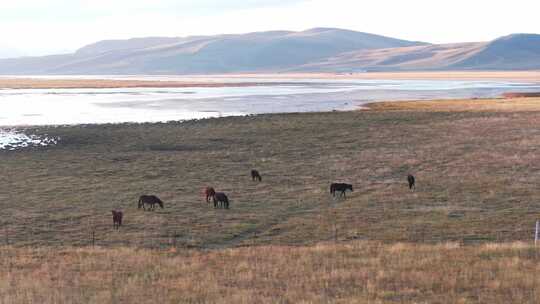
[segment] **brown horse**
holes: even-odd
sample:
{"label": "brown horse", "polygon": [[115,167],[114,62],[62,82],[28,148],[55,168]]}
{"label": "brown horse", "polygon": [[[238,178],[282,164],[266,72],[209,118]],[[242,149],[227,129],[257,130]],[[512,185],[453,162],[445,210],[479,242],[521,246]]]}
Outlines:
{"label": "brown horse", "polygon": [[259,180],[257,181],[261,182],[262,180],[262,178],[260,174],[257,170],[251,170],[251,176],[253,181]]}
{"label": "brown horse", "polygon": [[216,193],[214,188],[212,187],[206,187],[204,191],[204,194],[206,198],[206,202],[209,203],[210,203],[210,198],[212,198]]}
{"label": "brown horse", "polygon": [[120,229],[118,228],[122,225],[123,213],[124,212],[120,211],[112,210],[113,220],[113,228],[116,229]]}
{"label": "brown horse", "polygon": [[164,204],[157,196],[153,195],[143,195],[139,197],[138,206],[139,210],[141,207],[145,210],[146,210],[145,206],[146,204],[150,205],[149,211],[154,211],[155,209],[155,204],[159,205],[162,209],[164,208]]}
{"label": "brown horse", "polygon": [[229,209],[229,200],[226,194],[221,192],[218,192],[214,194],[213,198],[214,208],[223,207],[226,209]]}

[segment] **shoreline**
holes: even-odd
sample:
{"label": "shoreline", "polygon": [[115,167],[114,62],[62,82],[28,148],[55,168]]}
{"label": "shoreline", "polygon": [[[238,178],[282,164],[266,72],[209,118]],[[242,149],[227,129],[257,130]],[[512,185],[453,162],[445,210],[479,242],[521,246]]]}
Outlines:
{"label": "shoreline", "polygon": [[[302,73],[280,74],[230,74],[208,75],[139,75],[135,76],[127,75],[98,75],[94,77],[90,75],[64,75],[60,76],[50,75],[24,75],[20,76],[12,75],[0,76],[0,89],[83,89],[128,88],[176,88],[199,87],[241,87],[298,84],[303,84],[294,80],[310,79],[315,80],[408,80],[487,81],[524,82],[535,84],[540,83],[540,71],[483,71],[461,72],[451,71],[449,72],[389,72],[345,73]],[[178,78],[178,80],[159,80],[160,77]],[[143,79],[129,79],[139,77]]]}

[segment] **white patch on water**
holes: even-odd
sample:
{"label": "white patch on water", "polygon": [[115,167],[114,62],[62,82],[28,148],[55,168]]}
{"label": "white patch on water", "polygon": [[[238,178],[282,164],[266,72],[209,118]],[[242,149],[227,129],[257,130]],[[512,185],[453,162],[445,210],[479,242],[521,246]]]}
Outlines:
{"label": "white patch on water", "polygon": [[47,137],[42,137],[34,135],[26,135],[26,134],[11,130],[0,130],[0,150],[15,150],[20,148],[35,147],[40,147],[53,145],[57,144],[58,140],[59,139]]}

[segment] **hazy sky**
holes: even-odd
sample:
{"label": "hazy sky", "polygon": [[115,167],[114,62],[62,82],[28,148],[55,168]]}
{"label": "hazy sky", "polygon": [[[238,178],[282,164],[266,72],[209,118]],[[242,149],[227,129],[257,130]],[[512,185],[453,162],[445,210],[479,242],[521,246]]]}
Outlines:
{"label": "hazy sky", "polygon": [[229,33],[239,33],[268,30],[302,30],[315,27],[337,27],[385,35],[399,38],[439,43],[490,40],[503,35],[520,32],[540,33],[540,23],[538,16],[540,9],[540,0],[494,0],[488,1],[472,0],[308,0],[105,0],[0,0],[0,57],[2,49],[14,48],[30,55],[36,55],[74,50],[86,44],[100,40],[150,36],[178,36]]}

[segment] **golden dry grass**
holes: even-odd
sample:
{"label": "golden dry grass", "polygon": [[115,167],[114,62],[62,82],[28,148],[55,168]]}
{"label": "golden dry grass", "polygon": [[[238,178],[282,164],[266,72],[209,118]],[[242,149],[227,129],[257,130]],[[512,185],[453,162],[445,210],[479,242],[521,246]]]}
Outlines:
{"label": "golden dry grass", "polygon": [[491,112],[495,111],[516,112],[529,112],[540,111],[540,98],[536,97],[527,97],[523,98],[508,98],[480,99],[438,100],[420,100],[414,101],[388,102],[372,103],[367,106],[367,110],[378,111],[412,111],[451,112]]}
{"label": "golden dry grass", "polygon": [[351,242],[344,244],[322,244],[306,247],[264,246],[212,251],[175,251],[141,250],[130,248],[107,249],[103,248],[0,248],[0,303],[262,303],[485,303],[495,304],[520,303],[540,303],[540,265],[539,250],[523,243],[464,246],[453,243],[437,245],[416,245],[400,243],[389,245],[373,242]]}

